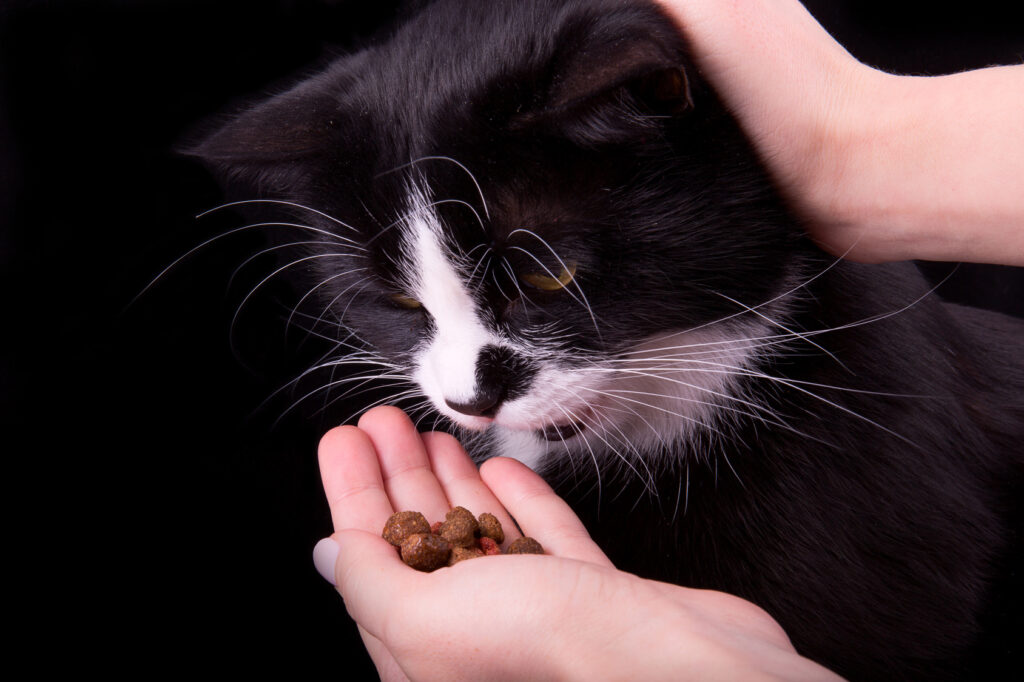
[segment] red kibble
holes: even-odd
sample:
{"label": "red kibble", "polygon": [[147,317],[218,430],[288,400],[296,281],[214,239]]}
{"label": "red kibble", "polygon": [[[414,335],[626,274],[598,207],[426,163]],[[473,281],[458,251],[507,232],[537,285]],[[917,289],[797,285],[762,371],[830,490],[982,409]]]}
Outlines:
{"label": "red kibble", "polygon": [[496,541],[489,537],[484,536],[479,539],[479,544],[484,556],[495,555],[499,555],[502,553],[500,547]]}

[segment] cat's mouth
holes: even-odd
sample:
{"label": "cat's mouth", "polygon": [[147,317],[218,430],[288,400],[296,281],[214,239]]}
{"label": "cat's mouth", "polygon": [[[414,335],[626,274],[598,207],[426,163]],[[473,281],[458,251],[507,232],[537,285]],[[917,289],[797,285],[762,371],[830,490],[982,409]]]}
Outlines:
{"label": "cat's mouth", "polygon": [[539,433],[545,440],[556,442],[565,441],[578,435],[588,427],[581,419],[563,424],[553,424],[539,431]]}

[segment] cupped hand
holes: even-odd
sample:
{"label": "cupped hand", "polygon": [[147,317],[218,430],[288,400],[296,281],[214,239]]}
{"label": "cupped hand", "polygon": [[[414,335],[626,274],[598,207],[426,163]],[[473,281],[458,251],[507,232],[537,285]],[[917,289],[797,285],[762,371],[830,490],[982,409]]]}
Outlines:
{"label": "cupped hand", "polygon": [[[440,433],[419,434],[407,416],[397,408],[383,407],[366,412],[357,427],[341,426],[326,434],[319,445],[321,473],[336,532],[314,550],[318,567],[337,587],[383,680],[581,679],[765,679],[780,675],[788,679],[831,679],[828,672],[798,656],[780,627],[757,606],[726,594],[657,583],[617,570],[592,540],[578,518],[538,475],[514,460],[495,457],[477,468],[454,438]],[[543,545],[547,554],[487,556],[425,574],[406,566],[380,532],[393,511],[419,510],[433,523],[454,506],[496,514],[506,531],[506,545],[520,535],[516,525]]]}

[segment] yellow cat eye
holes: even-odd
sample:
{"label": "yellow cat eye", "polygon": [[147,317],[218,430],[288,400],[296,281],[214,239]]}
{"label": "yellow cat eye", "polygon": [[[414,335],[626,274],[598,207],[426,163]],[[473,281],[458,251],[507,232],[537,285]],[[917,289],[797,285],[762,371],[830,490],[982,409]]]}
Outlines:
{"label": "yellow cat eye", "polygon": [[390,300],[405,309],[417,309],[423,306],[418,300],[411,297],[400,294],[390,294]]}
{"label": "yellow cat eye", "polygon": [[546,273],[525,273],[520,276],[523,281],[534,288],[544,291],[556,291],[564,288],[572,282],[576,273],[577,266],[576,263],[570,262],[562,267],[560,274],[556,277]]}

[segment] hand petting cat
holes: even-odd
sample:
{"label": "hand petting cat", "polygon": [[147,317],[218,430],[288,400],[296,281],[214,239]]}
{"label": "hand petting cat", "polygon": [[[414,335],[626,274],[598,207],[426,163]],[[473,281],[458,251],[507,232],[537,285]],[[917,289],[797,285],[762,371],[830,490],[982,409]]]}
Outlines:
{"label": "hand petting cat", "polygon": [[914,259],[1024,265],[1024,154],[1006,152],[1024,147],[1024,65],[992,67],[943,76],[921,77],[891,75],[860,63],[835,41],[797,0],[747,0],[739,4],[717,0],[657,0],[689,39],[698,62],[757,146],[760,155],[793,202],[809,220],[808,229],[819,245],[836,255],[868,263]]}
{"label": "hand petting cat", "polygon": [[[519,462],[503,458],[490,459],[478,469],[453,437],[439,433],[419,434],[407,416],[397,408],[383,407],[368,411],[355,426],[339,426],[322,438],[319,453],[322,477],[336,532],[318,544],[314,554],[317,567],[337,588],[384,680],[603,679],[745,679],[827,680],[839,678],[796,653],[780,626],[756,605],[720,592],[690,589],[644,579],[617,570],[591,539],[577,517],[540,477]],[[518,535],[512,520],[544,546],[548,555],[511,555],[468,561],[427,574],[406,567],[380,531],[393,511],[417,510],[433,521],[455,505],[499,516],[510,540]]]}

